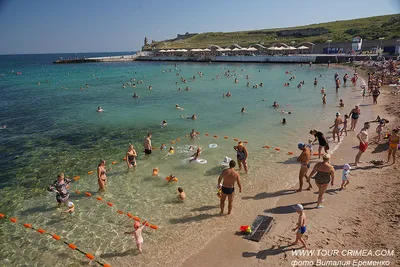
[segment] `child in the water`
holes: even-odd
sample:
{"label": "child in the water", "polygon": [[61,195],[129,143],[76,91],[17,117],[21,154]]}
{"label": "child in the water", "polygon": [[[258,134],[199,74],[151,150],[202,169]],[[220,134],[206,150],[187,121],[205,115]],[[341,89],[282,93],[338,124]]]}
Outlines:
{"label": "child in the water", "polygon": [[177,198],[182,201],[186,198],[186,194],[185,193],[183,190],[183,188],[179,187],[178,188],[178,193]]}
{"label": "child in the water", "polygon": [[142,246],[144,239],[143,241],[142,232],[143,228],[145,227],[147,222],[145,221],[140,227],[140,224],[137,220],[134,224],[134,226],[135,230],[131,232],[126,232],[123,234],[133,234],[133,236],[135,240],[137,247],[139,251],[139,253],[142,253]]}
{"label": "child in the water", "polygon": [[192,155],[192,157],[189,161],[189,162],[196,161],[200,156],[201,152],[201,148],[199,147],[198,146],[196,153]]}
{"label": "child in the water", "polygon": [[73,203],[74,202],[68,202],[67,207],[68,205],[68,209],[62,212],[66,212],[64,213],[68,212],[70,216],[73,216],[74,215],[75,207]]}

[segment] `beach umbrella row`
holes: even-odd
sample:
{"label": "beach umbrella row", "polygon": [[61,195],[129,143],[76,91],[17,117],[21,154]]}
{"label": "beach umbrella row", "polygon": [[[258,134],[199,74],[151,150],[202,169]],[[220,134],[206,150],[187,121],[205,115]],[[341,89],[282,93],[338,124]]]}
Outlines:
{"label": "beach umbrella row", "polygon": [[[306,46],[302,46],[298,47],[288,46],[290,47],[270,47],[266,49],[274,51],[291,50],[301,50],[310,49],[310,48]],[[246,48],[241,48],[235,47],[234,49],[226,48],[220,48],[215,51],[219,52],[223,52],[232,51],[236,52],[241,51],[258,51],[258,49],[254,47]],[[184,49],[179,49],[175,50],[173,49],[165,50],[163,49],[158,52],[164,53],[177,52],[188,52],[188,50]],[[191,49],[190,52],[210,52],[211,50],[207,48],[205,49]]]}

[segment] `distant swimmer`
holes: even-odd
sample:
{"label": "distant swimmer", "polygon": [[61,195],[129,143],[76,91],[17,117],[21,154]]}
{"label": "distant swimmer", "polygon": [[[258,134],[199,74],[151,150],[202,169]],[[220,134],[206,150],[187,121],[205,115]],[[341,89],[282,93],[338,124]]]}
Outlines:
{"label": "distant swimmer", "polygon": [[287,119],[283,118],[281,123],[284,125],[286,124],[286,120]]}
{"label": "distant swimmer", "polygon": [[4,123],[0,128],[1,129],[6,129],[7,127]]}
{"label": "distant swimmer", "polygon": [[193,114],[190,119],[195,120],[197,119],[197,116],[194,114]]}
{"label": "distant swimmer", "polygon": [[227,92],[226,95],[226,97],[231,97],[232,96],[230,92]]}
{"label": "distant swimmer", "polygon": [[178,188],[178,192],[177,197],[180,201],[184,201],[184,200],[186,197],[186,195],[184,191],[183,192],[183,188],[179,187]]}
{"label": "distant swimmer", "polygon": [[343,99],[340,99],[339,103],[339,107],[344,107],[344,104]]}
{"label": "distant swimmer", "polygon": [[177,104],[176,104],[175,108],[180,110],[184,110],[185,109],[181,107]]}
{"label": "distant swimmer", "polygon": [[326,95],[324,92],[322,100],[323,104],[326,104]]}
{"label": "distant swimmer", "polygon": [[135,98],[140,98],[140,96],[135,93],[134,93],[132,97]]}
{"label": "distant swimmer", "polygon": [[262,87],[263,87],[263,83],[260,83],[259,86]]}
{"label": "distant swimmer", "polygon": [[325,90],[323,86],[320,92],[322,93],[320,94],[323,94],[325,93]]}
{"label": "distant swimmer", "polygon": [[277,108],[279,108],[279,105],[275,100],[272,106],[272,107]]}
{"label": "distant swimmer", "polygon": [[300,82],[297,87],[297,88],[301,88],[302,87],[302,83]]}
{"label": "distant swimmer", "polygon": [[153,87],[151,85],[147,87],[149,88],[147,89],[152,90]]}
{"label": "distant swimmer", "polygon": [[242,108],[241,111],[243,113],[245,113],[245,108]]}
{"label": "distant swimmer", "polygon": [[191,139],[199,138],[199,137],[195,131],[195,129],[192,129],[191,133],[189,135]]}
{"label": "distant swimmer", "polygon": [[314,86],[317,86],[318,82],[316,77],[314,81]]}
{"label": "distant swimmer", "polygon": [[236,77],[235,79],[235,83],[238,83],[238,79]]}
{"label": "distant swimmer", "polygon": [[97,112],[103,112],[103,110],[101,106],[99,106],[97,110]]}
{"label": "distant swimmer", "polygon": [[165,120],[164,120],[160,123],[161,127],[162,128],[163,128],[167,125],[167,121]]}
{"label": "distant swimmer", "polygon": [[160,147],[160,149],[161,151],[166,149],[167,148],[166,144],[162,144]]}

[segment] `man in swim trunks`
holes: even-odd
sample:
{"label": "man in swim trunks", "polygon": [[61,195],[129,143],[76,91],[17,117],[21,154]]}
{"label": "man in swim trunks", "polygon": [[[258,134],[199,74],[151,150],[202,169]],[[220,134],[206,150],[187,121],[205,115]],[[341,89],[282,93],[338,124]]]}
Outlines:
{"label": "man in swim trunks", "polygon": [[237,159],[239,167],[239,171],[240,169],[241,171],[242,163],[246,174],[248,173],[248,169],[247,162],[248,152],[246,147],[244,146],[242,141],[239,141],[237,146],[234,146],[235,151],[236,149],[237,155]]}
{"label": "man in swim trunks", "polygon": [[144,140],[144,151],[146,155],[150,155],[152,152],[152,148],[151,141],[152,133],[148,133],[147,137]]}
{"label": "man in swim trunks", "polygon": [[340,126],[343,122],[341,118],[340,119],[340,114],[338,111],[336,114],[335,122],[334,120],[334,125],[331,126],[330,129],[333,128],[332,132],[333,134],[333,141],[335,141],[337,134],[338,140],[339,143],[340,141],[340,137],[339,133],[341,129]]}
{"label": "man in swim trunks", "polygon": [[[228,215],[231,214],[233,204],[234,194],[234,186],[236,181],[237,183],[239,188],[239,192],[243,191],[242,190],[239,173],[234,169],[236,165],[236,162],[232,159],[229,163],[229,169],[225,169],[221,174],[218,179],[218,189],[221,189],[220,207],[221,211],[220,214],[223,214],[224,210],[225,202],[227,196],[228,198]],[[222,186],[221,184],[222,181]]]}
{"label": "man in swim trunks", "polygon": [[191,133],[190,134],[190,138],[192,139],[199,138],[196,132],[195,133],[195,129],[192,129]]}
{"label": "man in swim trunks", "polygon": [[309,187],[305,190],[310,190],[312,187],[310,181],[307,176],[307,172],[310,167],[310,163],[311,153],[308,147],[303,143],[298,143],[298,148],[302,151],[301,155],[297,158],[297,163],[298,161],[301,165],[299,175],[299,189],[295,192],[300,192],[302,191],[303,183],[303,177],[305,177],[309,184]]}
{"label": "man in swim trunks", "polygon": [[370,128],[370,124],[369,122],[365,122],[363,127],[360,132],[357,136],[360,142],[359,147],[359,151],[355,159],[355,164],[357,167],[359,162],[360,164],[360,159],[361,155],[365,152],[368,147],[368,129]]}

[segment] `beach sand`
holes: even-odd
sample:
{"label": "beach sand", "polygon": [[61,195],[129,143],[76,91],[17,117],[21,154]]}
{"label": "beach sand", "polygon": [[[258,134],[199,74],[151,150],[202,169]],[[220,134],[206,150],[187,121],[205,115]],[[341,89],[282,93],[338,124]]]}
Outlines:
{"label": "beach sand", "polygon": [[[223,218],[217,222],[221,225],[227,220],[224,231],[212,239],[197,253],[187,258],[181,266],[216,266],[220,267],[237,266],[294,266],[305,261],[314,261],[310,266],[317,266],[317,260],[328,261],[345,261],[362,260],[389,261],[390,266],[400,266],[400,197],[398,193],[400,189],[400,167],[399,160],[393,165],[375,166],[367,162],[374,160],[382,160],[386,162],[388,144],[371,144],[372,140],[376,135],[375,130],[377,123],[372,124],[370,130],[370,146],[361,159],[364,163],[357,167],[352,167],[348,188],[342,191],[338,190],[341,183],[342,165],[346,163],[353,163],[357,151],[358,141],[355,137],[364,121],[375,119],[377,114],[390,120],[385,130],[390,131],[392,127],[400,125],[400,100],[399,96],[394,97],[386,86],[379,99],[379,105],[374,106],[368,105],[362,107],[363,113],[356,132],[349,132],[347,137],[333,155],[331,163],[336,169],[334,186],[329,186],[324,198],[324,209],[314,209],[317,198],[317,186],[312,181],[314,188],[310,191],[304,191],[300,193],[292,193],[298,186],[274,193],[261,193],[256,197],[246,199],[245,193],[236,195],[236,200],[240,198],[244,202],[249,201],[254,202],[244,216],[235,220],[236,224],[233,229],[230,218]],[[291,230],[295,227],[298,217],[292,206],[298,203],[304,204],[307,220],[307,230],[305,237],[307,244],[311,250],[339,250],[339,256],[297,256],[292,254],[293,250],[301,246],[286,247],[294,241],[295,233]],[[259,243],[245,240],[242,236],[236,235],[240,225],[251,224],[257,214],[266,214],[275,218],[275,222],[270,232],[265,235]],[[394,256],[350,256],[343,250],[370,250],[374,253],[381,250],[394,250]],[[235,200],[234,212],[240,208],[241,203]],[[372,96],[363,102],[372,104]],[[277,205],[272,209],[267,209],[274,201]],[[314,156],[311,163],[317,162]],[[363,114],[369,112],[368,118]]]}

